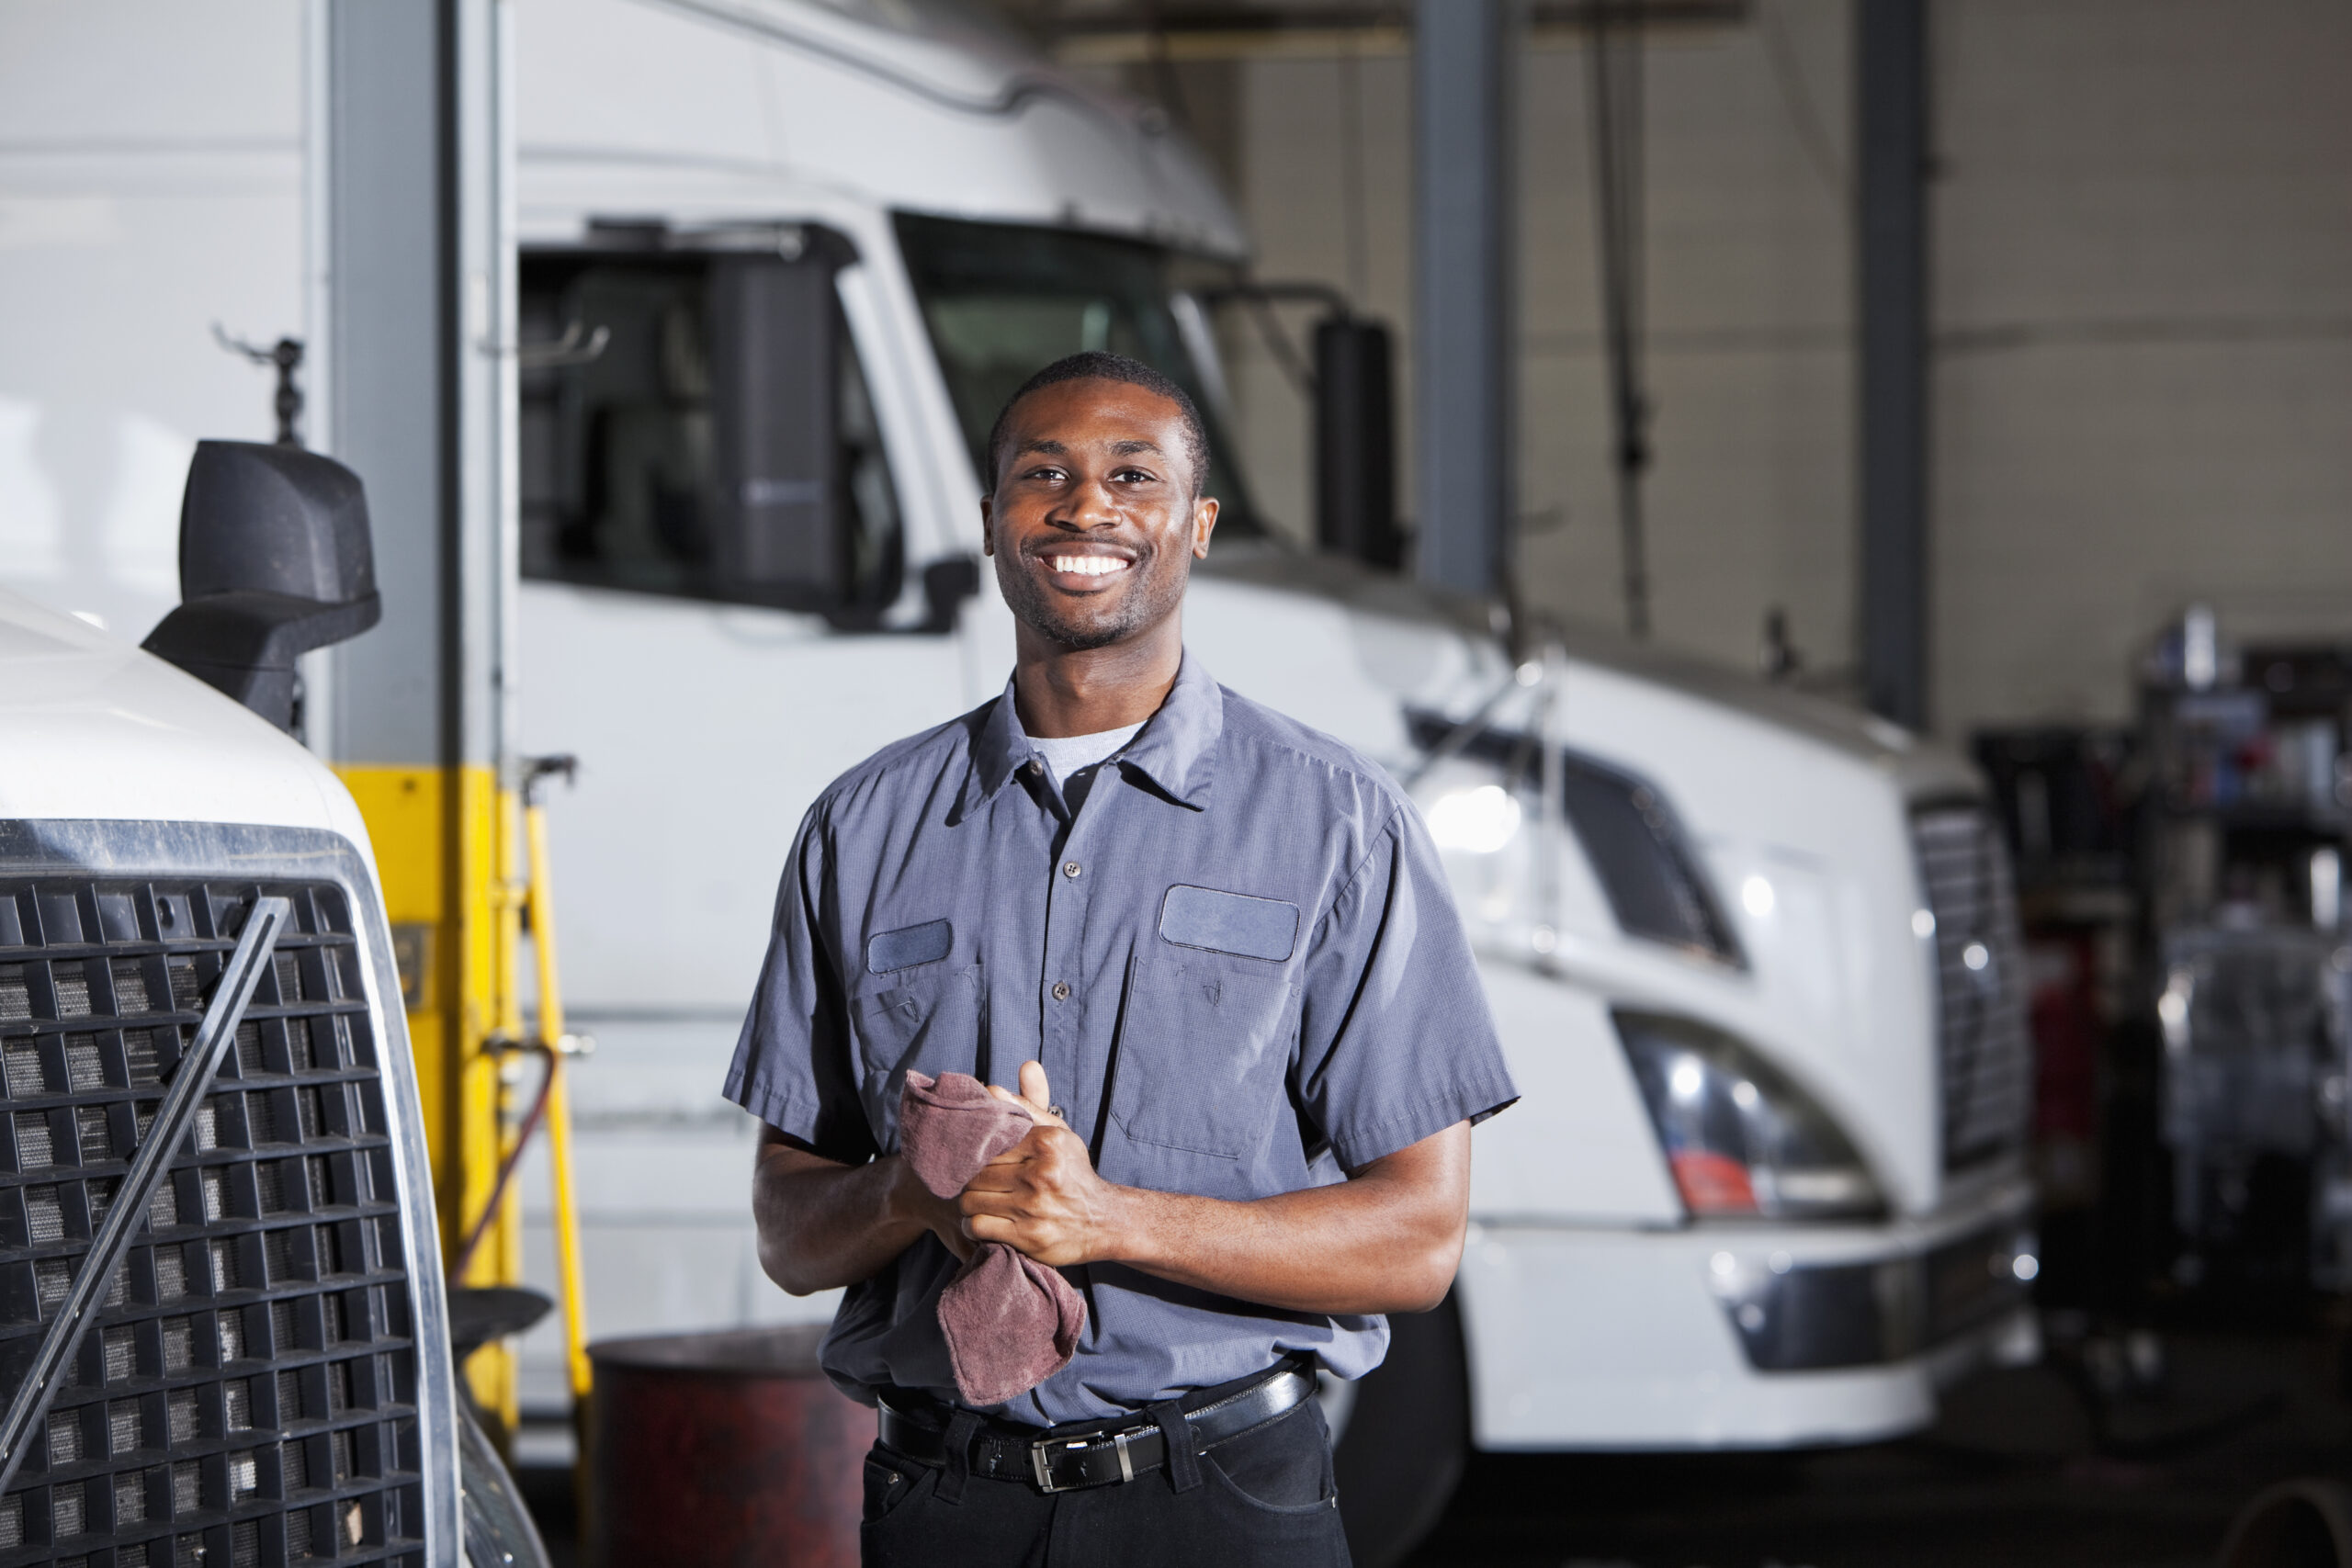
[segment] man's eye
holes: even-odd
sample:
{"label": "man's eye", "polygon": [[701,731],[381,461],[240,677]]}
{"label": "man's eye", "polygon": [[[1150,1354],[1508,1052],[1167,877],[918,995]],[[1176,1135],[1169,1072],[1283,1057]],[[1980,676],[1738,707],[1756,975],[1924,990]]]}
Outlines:
{"label": "man's eye", "polygon": [[1157,476],[1148,470],[1130,468],[1118,470],[1114,477],[1123,483],[1148,483],[1156,481]]}

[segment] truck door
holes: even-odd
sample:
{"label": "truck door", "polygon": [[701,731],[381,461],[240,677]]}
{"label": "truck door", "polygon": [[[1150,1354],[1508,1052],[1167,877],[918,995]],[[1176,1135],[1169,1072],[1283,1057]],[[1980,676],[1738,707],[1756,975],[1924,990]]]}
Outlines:
{"label": "truck door", "polygon": [[[967,705],[961,639],[928,624],[921,572],[911,570],[893,465],[837,283],[856,258],[841,236],[813,227],[769,231],[756,249],[684,250],[658,241],[524,253],[522,267],[520,649],[524,750],[579,756],[579,784],[548,802],[569,1012],[599,1045],[574,1079],[580,1132],[579,1180],[591,1321],[597,1335],[724,1325],[790,1306],[758,1273],[743,1198],[751,1126],[716,1096],[763,955],[778,877],[800,815],[824,784],[888,742],[949,718]],[[560,1366],[536,1340],[526,1345],[526,1403],[560,1404]],[[526,1269],[545,1278],[546,1227],[531,1224]]]}

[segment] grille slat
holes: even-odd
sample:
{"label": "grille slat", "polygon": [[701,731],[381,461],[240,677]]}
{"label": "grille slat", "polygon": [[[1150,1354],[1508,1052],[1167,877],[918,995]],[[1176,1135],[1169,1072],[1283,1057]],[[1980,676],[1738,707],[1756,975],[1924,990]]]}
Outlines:
{"label": "grille slat", "polygon": [[[336,886],[0,880],[1,930],[27,941],[0,952],[0,1354],[22,1359],[63,1296],[188,1041],[253,897],[289,894],[296,914],[188,1143],[180,1149],[51,1414],[47,1433],[0,1504],[0,1568],[113,1551],[116,1564],[421,1562],[424,1486],[399,1457],[417,1452],[414,1345],[399,1329],[411,1321],[399,1206],[386,1179],[390,1127],[346,899]],[[357,1171],[356,1185],[334,1190],[334,1168]]]}
{"label": "grille slat", "polygon": [[2023,957],[2011,870],[1996,828],[1986,812],[1973,806],[1934,808],[1916,813],[1911,823],[1922,885],[1933,917],[1943,1168],[1950,1173],[1985,1163],[2023,1148],[2033,1106],[2032,1058],[2026,1015]]}

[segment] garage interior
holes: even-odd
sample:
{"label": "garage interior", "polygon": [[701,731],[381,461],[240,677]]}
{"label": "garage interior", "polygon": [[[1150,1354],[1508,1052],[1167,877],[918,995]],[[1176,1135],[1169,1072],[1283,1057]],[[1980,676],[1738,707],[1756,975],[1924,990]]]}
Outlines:
{"label": "garage interior", "polygon": [[[1996,1562],[2252,1568],[2352,1562],[2352,9],[2319,0],[772,0],[1048,60],[1071,81],[1131,100],[1199,150],[1250,240],[1215,327],[1227,431],[1278,538],[1495,603],[1507,646],[1527,626],[1583,627],[1630,652],[1825,703],[1960,753],[1979,772],[2000,831],[2020,938],[2013,957],[1953,946],[1943,984],[2013,961],[2029,1043],[2033,1248],[1999,1255],[2030,1298],[2039,1350],[1952,1382],[1928,1423],[1887,1440],[1685,1451],[1470,1451],[1442,1508],[1357,1561],[1431,1568],[1826,1568]],[[504,749],[495,708],[437,708],[415,673],[492,658],[493,536],[441,523],[497,495],[469,427],[379,419],[368,398],[514,399],[493,359],[431,362],[388,299],[445,268],[513,265],[458,209],[450,169],[366,163],[415,147],[366,125],[334,146],[338,177],[410,181],[336,256],[379,258],[384,293],[326,299],[301,235],[256,205],[254,283],[213,330],[166,351],[204,366],[205,408],[159,412],[144,491],[76,477],[120,461],[88,388],[140,371],[76,345],[76,314],[0,301],[0,583],[137,641],[174,603],[180,468],[197,435],[272,440],[287,387],[345,421],[334,451],[368,473],[381,574],[442,606],[432,628],[387,625],[314,694],[349,760]],[[0,13],[0,157],[1,252],[111,245],[105,288],[136,290],[128,241],[51,177],[107,130],[61,111],[37,80],[69,27],[56,0]],[[248,71],[281,108],[321,69],[305,28],[349,0],[241,0],[238,24],[271,48],[223,58],[190,42],[204,28],[125,4],[119,47],[134,83],[190,50],[221,96]],[[511,1459],[556,1563],[588,1561],[573,1417],[505,1386]],[[1355,401],[1373,491],[1334,504],[1331,408]],[[312,132],[273,108],[239,134],[284,176]],[[308,365],[277,297],[300,298],[344,357]],[[567,24],[554,0],[499,0],[521,41]],[[431,209],[441,253],[403,251],[400,224]],[[561,800],[552,768],[522,798]]]}

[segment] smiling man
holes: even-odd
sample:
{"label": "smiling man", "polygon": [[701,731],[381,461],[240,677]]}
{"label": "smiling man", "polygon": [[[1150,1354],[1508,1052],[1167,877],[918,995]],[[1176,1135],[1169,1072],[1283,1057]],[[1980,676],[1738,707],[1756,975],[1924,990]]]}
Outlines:
{"label": "smiling man", "polygon": [[[752,1186],[763,1267],[790,1292],[849,1287],[821,1353],[832,1381],[878,1411],[879,1437],[865,1467],[865,1559],[870,1564],[1342,1564],[1348,1560],[1313,1374],[1360,1377],[1381,1360],[1389,1313],[1429,1310],[1449,1289],[1465,1233],[1471,1124],[1515,1098],[1439,863],[1414,810],[1382,771],[1344,746],[1222,688],[1183,650],[1181,604],[1216,523],[1202,421],[1182,389],[1136,361],[1086,353],[1040,371],[1007,404],[989,440],[984,542],[1017,624],[1016,667],[1001,697],[852,769],[810,807],[786,870],[770,953],[725,1092],[767,1123]],[[1088,1308],[1070,1364],[1003,1405],[960,1406],[937,1302],[976,1242],[1000,1242],[1064,1273]],[[934,1198],[899,1154],[899,1100],[907,1071],[970,1073],[1027,1103],[1039,1124],[950,1201]]]}

